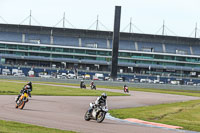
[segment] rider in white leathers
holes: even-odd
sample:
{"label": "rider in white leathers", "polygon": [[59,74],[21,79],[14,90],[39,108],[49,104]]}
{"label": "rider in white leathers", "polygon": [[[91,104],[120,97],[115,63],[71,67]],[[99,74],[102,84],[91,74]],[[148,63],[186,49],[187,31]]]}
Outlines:
{"label": "rider in white leathers", "polygon": [[107,97],[106,93],[102,93],[101,96],[100,95],[92,106],[93,107],[90,107],[89,111],[90,115],[92,111],[94,107],[95,106],[103,106],[101,107],[106,106],[107,108]]}

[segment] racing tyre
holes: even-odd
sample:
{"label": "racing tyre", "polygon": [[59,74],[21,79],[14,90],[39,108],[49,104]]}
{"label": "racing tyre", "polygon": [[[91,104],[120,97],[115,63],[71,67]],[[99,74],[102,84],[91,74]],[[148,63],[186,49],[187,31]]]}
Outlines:
{"label": "racing tyre", "polygon": [[90,118],[90,114],[88,110],[85,114],[84,118],[87,122],[88,121],[92,118]]}
{"label": "racing tyre", "polygon": [[25,104],[25,102],[23,100],[21,104],[20,104],[18,108],[22,110],[24,108]]}
{"label": "racing tyre", "polygon": [[101,123],[105,118],[105,114],[107,113],[103,112],[99,112],[97,116],[97,120],[95,120],[99,123]]}

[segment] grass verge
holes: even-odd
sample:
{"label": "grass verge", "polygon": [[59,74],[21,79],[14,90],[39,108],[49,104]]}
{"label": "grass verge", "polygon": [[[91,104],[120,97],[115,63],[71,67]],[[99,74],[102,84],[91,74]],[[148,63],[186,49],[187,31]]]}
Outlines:
{"label": "grass verge", "polygon": [[33,125],[21,123],[10,121],[8,121],[0,120],[0,133],[76,133],[72,131],[70,131],[60,130],[51,128],[47,128]]}
{"label": "grass verge", "polygon": [[185,130],[200,131],[200,100],[193,100],[191,101],[183,102],[167,104],[163,104],[151,106],[141,107],[134,108],[118,109],[111,110],[108,112],[110,112],[112,116],[122,119],[129,118],[135,118],[147,121],[155,122],[172,125],[180,126],[184,128]]}
{"label": "grass verge", "polygon": [[[200,90],[184,90],[176,89],[176,86],[174,86],[174,89],[168,89],[146,88],[139,88],[129,87],[129,90],[136,91],[150,92],[159,93],[173,94],[180,95],[193,96],[200,97]],[[11,89],[4,89],[0,86],[0,95],[9,95],[16,94],[16,92]],[[44,82],[35,81],[32,83],[41,83],[57,85],[64,85],[75,86],[79,87],[79,84],[66,83],[62,83]],[[60,95],[69,96],[81,96],[88,95],[88,92],[84,91],[76,94],[71,93],[65,94],[60,94],[60,91],[59,94]],[[97,88],[103,88],[114,89],[122,90],[123,86],[110,86],[98,85]],[[37,93],[36,95],[58,95],[58,94],[49,94],[41,92],[40,94]],[[89,92],[91,93],[90,96],[96,96],[100,94],[101,92],[97,94],[93,92]],[[18,80],[9,80],[9,81],[26,82],[28,81]],[[6,81],[7,80],[1,79],[0,80],[0,84]],[[16,86],[21,88],[23,87],[24,83],[21,83],[21,86]],[[113,95],[120,96],[119,94],[111,94],[113,97]],[[34,85],[34,88],[38,86],[36,85]],[[77,91],[80,90],[79,88]],[[32,93],[35,94],[35,92]],[[86,94],[83,93],[85,92]],[[18,84],[20,84],[19,82]],[[64,88],[66,88],[65,86]],[[17,93],[18,95],[18,92]]]}
{"label": "grass verge", "polygon": [[[57,96],[97,96],[101,95],[104,91],[84,89],[76,88],[67,87],[57,86],[42,85],[38,84],[34,84],[34,81],[33,84],[33,91],[30,93],[33,95],[40,95]],[[7,82],[5,80],[1,80],[0,83],[0,95],[18,95],[20,91],[25,84],[25,83]],[[116,92],[110,92],[106,91],[107,95],[110,96],[127,96],[127,94],[118,93]],[[41,81],[40,83],[42,83]],[[53,84],[52,82],[51,84]]]}

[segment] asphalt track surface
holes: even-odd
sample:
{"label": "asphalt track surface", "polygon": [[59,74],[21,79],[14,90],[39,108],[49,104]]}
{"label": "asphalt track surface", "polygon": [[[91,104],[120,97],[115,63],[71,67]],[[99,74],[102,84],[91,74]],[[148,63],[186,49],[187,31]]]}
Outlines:
{"label": "asphalt track surface", "polygon": [[[181,131],[169,130],[158,128],[138,125],[136,124],[132,124],[121,121],[111,120],[107,118],[101,123],[97,123],[97,122],[93,120],[89,121],[84,121],[84,115],[87,110],[89,106],[89,103],[95,101],[97,97],[85,96],[33,96],[25,106],[23,110],[15,109],[15,104],[14,100],[15,96],[11,95],[0,95],[0,119],[32,124],[51,128],[55,128],[65,130],[69,130],[84,133],[176,133]],[[195,97],[187,96],[153,93],[145,92],[136,92],[130,91],[131,96],[116,96],[108,97],[108,105],[109,109],[146,106],[151,105],[166,103],[178,102],[182,101],[195,100],[200,98]],[[121,90],[113,90],[105,89],[101,88],[101,90],[107,90],[117,92],[121,92]]]}

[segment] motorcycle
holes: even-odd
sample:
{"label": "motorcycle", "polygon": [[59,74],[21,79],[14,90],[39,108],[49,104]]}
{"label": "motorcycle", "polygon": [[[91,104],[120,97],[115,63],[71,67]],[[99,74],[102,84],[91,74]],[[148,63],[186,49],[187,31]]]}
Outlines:
{"label": "motorcycle", "polygon": [[92,91],[93,89],[96,90],[96,86],[94,85],[90,85]]}
{"label": "motorcycle", "polygon": [[93,108],[92,112],[90,114],[89,109],[85,114],[84,118],[87,122],[88,121],[92,119],[95,120],[99,123],[101,123],[105,118],[107,111],[108,113],[108,108],[107,110],[106,106],[97,106],[93,103],[90,103],[90,108]]}
{"label": "motorcycle", "polygon": [[124,87],[124,92],[127,93],[125,92],[129,93],[128,87]]}
{"label": "motorcycle", "polygon": [[82,88],[86,89],[86,86],[83,82],[80,86],[81,90]]}
{"label": "motorcycle", "polygon": [[16,104],[16,108],[18,108],[22,110],[24,107],[26,102],[28,102],[28,95],[25,91],[20,97]]}

